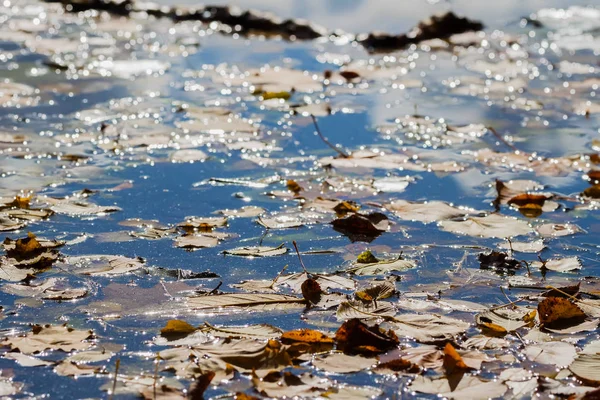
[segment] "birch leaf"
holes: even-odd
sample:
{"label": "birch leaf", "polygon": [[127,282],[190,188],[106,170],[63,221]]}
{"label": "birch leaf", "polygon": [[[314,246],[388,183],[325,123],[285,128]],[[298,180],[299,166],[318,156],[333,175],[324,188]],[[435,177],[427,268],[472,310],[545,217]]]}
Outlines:
{"label": "birch leaf", "polygon": [[495,214],[491,214],[484,217],[469,217],[461,221],[444,221],[440,222],[441,229],[446,231],[474,236],[503,238],[524,235],[531,233],[532,229],[527,222],[514,218],[502,216]]}
{"label": "birch leaf", "polygon": [[243,293],[238,294],[225,294],[194,297],[187,298],[187,305],[194,309],[206,309],[228,307],[249,307],[272,306],[278,307],[282,309],[287,308],[303,307],[306,304],[304,299],[292,296],[276,294],[271,294],[253,293],[249,294]]}

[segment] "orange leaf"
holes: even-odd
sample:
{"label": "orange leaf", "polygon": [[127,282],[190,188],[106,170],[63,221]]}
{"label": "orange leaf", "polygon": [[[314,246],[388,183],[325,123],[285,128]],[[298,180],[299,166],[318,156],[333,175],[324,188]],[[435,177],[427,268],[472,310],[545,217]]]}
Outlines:
{"label": "orange leaf", "polygon": [[168,321],[165,327],[161,329],[161,335],[167,337],[184,336],[194,331],[198,328],[196,328],[185,321],[181,320],[175,320],[173,319]]}
{"label": "orange leaf", "polygon": [[575,304],[567,298],[557,297],[547,297],[538,304],[538,312],[541,324],[546,327],[551,328],[558,328],[576,325],[584,321],[587,315]]}
{"label": "orange leaf", "polygon": [[456,372],[472,369],[466,365],[461,357],[452,345],[451,343],[447,343],[444,349],[444,358],[443,365],[447,375],[451,375]]}

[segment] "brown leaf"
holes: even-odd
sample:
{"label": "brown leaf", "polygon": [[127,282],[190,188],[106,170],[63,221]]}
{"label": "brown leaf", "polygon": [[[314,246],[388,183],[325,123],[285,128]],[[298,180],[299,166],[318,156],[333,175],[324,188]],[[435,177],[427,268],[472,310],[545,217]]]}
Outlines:
{"label": "brown leaf", "polygon": [[399,344],[399,340],[393,331],[384,332],[377,324],[371,328],[356,318],[345,321],[336,333],[335,338],[339,349],[346,353],[357,353],[369,355],[382,353],[390,349],[394,348]]}
{"label": "brown leaf", "polygon": [[215,376],[215,372],[209,371],[204,373],[197,377],[196,381],[192,385],[189,391],[188,399],[193,400],[204,400],[204,393],[209,386],[212,380]]}
{"label": "brown leaf", "polygon": [[301,288],[302,294],[305,300],[313,304],[317,304],[321,300],[321,296],[323,292],[319,284],[316,280],[312,278],[308,278],[302,283]]}
{"label": "brown leaf", "polygon": [[402,358],[396,358],[396,359],[378,364],[375,371],[380,371],[386,373],[389,371],[397,372],[406,371],[410,373],[419,373],[421,369],[418,365],[414,364],[410,361]]}
{"label": "brown leaf", "polygon": [[286,184],[288,190],[296,194],[297,194],[301,191],[304,190],[296,181],[289,179]]}
{"label": "brown leaf", "polygon": [[303,343],[308,344],[313,352],[318,352],[329,351],[333,347],[334,341],[333,339],[322,333],[311,329],[301,329],[285,332],[281,337],[281,343],[288,344]]}
{"label": "brown leaf", "polygon": [[366,215],[356,213],[344,218],[340,218],[331,222],[335,230],[347,236],[353,241],[361,241],[370,242],[383,232],[387,231],[389,224],[388,217],[381,213],[376,212]]}
{"label": "brown leaf", "polygon": [[547,297],[538,304],[538,312],[541,324],[545,327],[554,329],[558,329],[579,324],[585,320],[586,314],[574,303],[567,298],[555,297]]}
{"label": "brown leaf", "polygon": [[600,184],[596,184],[594,185],[589,187],[585,189],[582,193],[583,196],[590,198],[596,199],[600,198]]}

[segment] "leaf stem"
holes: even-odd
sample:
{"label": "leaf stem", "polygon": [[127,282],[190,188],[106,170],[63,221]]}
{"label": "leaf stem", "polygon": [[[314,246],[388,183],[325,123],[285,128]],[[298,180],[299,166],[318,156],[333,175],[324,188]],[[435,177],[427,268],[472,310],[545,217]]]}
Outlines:
{"label": "leaf stem", "polygon": [[311,113],[311,117],[317,133],[321,140],[332,149],[338,153],[341,157],[345,158],[349,158],[350,156],[343,151],[338,148],[330,142],[328,140],[321,132],[317,123],[316,117],[312,114]]}

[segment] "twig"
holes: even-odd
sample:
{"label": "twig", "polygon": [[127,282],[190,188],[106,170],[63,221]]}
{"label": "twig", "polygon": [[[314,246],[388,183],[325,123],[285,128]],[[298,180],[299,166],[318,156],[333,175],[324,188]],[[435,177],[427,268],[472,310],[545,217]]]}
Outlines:
{"label": "twig", "polygon": [[116,390],[117,380],[118,372],[120,364],[120,358],[117,358],[115,368],[115,373],[113,381],[112,389],[109,398],[109,400],[112,400],[115,392]]}
{"label": "twig", "polygon": [[160,360],[160,356],[158,352],[157,355],[155,359],[155,367],[153,381],[153,400],[156,400],[156,385],[157,381],[159,364]]}
{"label": "twig", "polygon": [[274,286],[279,278],[287,268],[289,266],[286,264],[273,280],[269,288],[272,289],[274,288]]}
{"label": "twig", "polygon": [[315,116],[311,114],[311,117],[317,133],[321,140],[326,144],[332,149],[338,153],[341,157],[345,158],[349,158],[349,155],[347,154],[343,151],[339,149],[334,145],[330,142],[328,140],[321,132],[317,123]]}
{"label": "twig", "polygon": [[294,241],[292,242],[298,257],[301,265],[305,273],[310,276],[311,275],[307,270],[304,264],[299,251],[296,241]]}
{"label": "twig", "polygon": [[208,295],[210,295],[215,294],[222,285],[223,283],[221,280],[218,285],[207,294]]}
{"label": "twig", "polygon": [[516,152],[521,151],[511,143],[504,139],[493,127],[489,126],[486,128],[499,140],[504,144]]}
{"label": "twig", "polygon": [[517,303],[527,300],[527,298],[523,297],[521,297],[509,303],[496,306],[493,307],[488,309],[488,311],[494,311],[503,308],[515,305]]}

